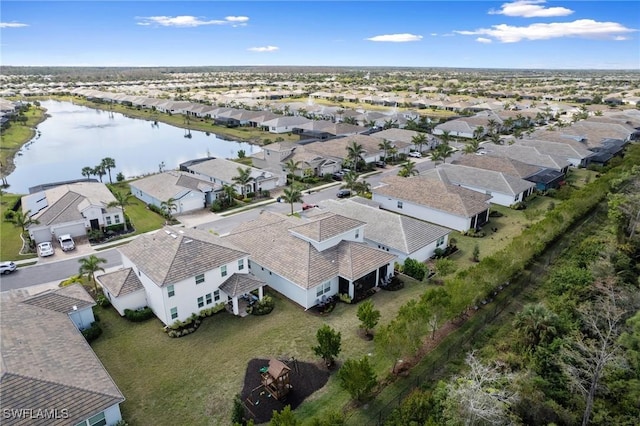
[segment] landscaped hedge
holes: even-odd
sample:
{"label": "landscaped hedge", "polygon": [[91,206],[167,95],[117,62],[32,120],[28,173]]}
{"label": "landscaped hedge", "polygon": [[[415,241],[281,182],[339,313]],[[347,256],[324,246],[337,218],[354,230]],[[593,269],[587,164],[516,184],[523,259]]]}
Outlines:
{"label": "landscaped hedge", "polygon": [[270,296],[264,296],[263,299],[255,303],[255,305],[247,308],[247,312],[253,315],[264,315],[268,314],[273,310],[275,306],[275,302],[273,300]]}
{"label": "landscaped hedge", "polygon": [[221,311],[225,309],[225,303],[218,303],[212,307],[201,310],[199,314],[194,313],[184,321],[177,320],[172,324],[163,328],[169,337],[183,337],[196,331],[201,324],[203,319]]}
{"label": "landscaped hedge", "polygon": [[153,311],[149,307],[145,307],[140,309],[135,310],[125,309],[124,314],[127,319],[133,322],[142,322],[147,320],[153,317],[154,315]]}
{"label": "landscaped hedge", "polygon": [[93,341],[99,337],[102,333],[102,329],[98,323],[97,321],[96,321],[92,323],[90,327],[86,329],[81,331],[82,334],[89,343]]}
{"label": "landscaped hedge", "polygon": [[406,258],[404,264],[403,273],[421,282],[429,272],[428,267],[423,263],[411,258]]}

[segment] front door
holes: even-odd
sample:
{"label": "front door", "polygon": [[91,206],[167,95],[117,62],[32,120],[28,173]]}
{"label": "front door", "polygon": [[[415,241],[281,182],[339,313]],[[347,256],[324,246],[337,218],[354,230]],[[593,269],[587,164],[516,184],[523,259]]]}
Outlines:
{"label": "front door", "polygon": [[99,223],[98,219],[91,219],[90,221],[90,225],[92,230],[99,230]]}

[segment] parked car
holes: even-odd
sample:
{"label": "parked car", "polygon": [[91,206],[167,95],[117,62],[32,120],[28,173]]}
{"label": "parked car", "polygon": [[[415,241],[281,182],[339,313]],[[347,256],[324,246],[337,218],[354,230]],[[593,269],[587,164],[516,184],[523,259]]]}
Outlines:
{"label": "parked car", "polygon": [[302,206],[302,210],[305,211],[314,208],[319,206],[315,204],[313,204],[303,203]]}
{"label": "parked car", "polygon": [[8,274],[15,271],[17,267],[17,265],[13,262],[7,261],[9,262],[1,262],[0,265],[0,273],[4,274]]}
{"label": "parked car", "polygon": [[335,195],[339,198],[347,198],[351,196],[351,191],[347,189],[342,189],[338,191],[339,192]]}
{"label": "parked car", "polygon": [[375,164],[375,166],[381,168],[385,168],[386,166],[386,162],[384,161],[376,161]]}
{"label": "parked car", "polygon": [[70,251],[75,249],[75,244],[73,239],[70,234],[65,234],[58,237],[58,240],[63,251]]}
{"label": "parked car", "polygon": [[416,151],[413,151],[408,154],[409,157],[418,158],[422,158],[422,154],[420,152]]}
{"label": "parked car", "polygon": [[41,257],[45,257],[54,255],[55,252],[52,243],[47,241],[48,242],[42,242],[38,244],[37,249],[38,255]]}
{"label": "parked car", "polygon": [[332,174],[332,177],[334,180],[341,181],[343,180],[343,174],[341,172],[337,172]]}

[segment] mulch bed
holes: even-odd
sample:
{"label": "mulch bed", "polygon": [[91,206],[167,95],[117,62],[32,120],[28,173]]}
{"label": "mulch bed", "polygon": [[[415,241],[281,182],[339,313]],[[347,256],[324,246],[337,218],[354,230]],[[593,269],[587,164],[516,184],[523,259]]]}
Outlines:
{"label": "mulch bed", "polygon": [[252,359],[248,364],[245,375],[244,384],[241,394],[241,398],[246,408],[247,419],[252,418],[256,424],[268,423],[272,416],[273,410],[280,411],[288,404],[293,410],[314,392],[322,388],[329,379],[329,371],[318,364],[297,361],[293,362],[281,360],[291,368],[290,378],[291,390],[282,400],[277,400],[269,395],[267,391],[261,387],[253,392],[252,391],[261,385],[260,369],[269,365],[269,359]]}

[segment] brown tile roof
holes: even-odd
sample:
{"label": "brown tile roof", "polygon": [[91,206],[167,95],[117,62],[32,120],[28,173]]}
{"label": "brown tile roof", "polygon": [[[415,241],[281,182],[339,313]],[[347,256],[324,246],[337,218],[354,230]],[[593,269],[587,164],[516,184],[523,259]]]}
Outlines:
{"label": "brown tile roof", "polygon": [[387,252],[379,250],[362,243],[358,243],[347,241],[342,241],[338,246],[338,255],[339,275],[344,278],[351,280],[357,279],[378,268],[395,260],[396,256]]}
{"label": "brown tile roof", "polygon": [[185,228],[178,228],[165,227],[164,229],[152,234],[146,234],[118,249],[121,253],[132,261],[139,269],[153,280],[155,284],[161,287],[201,274],[246,256],[246,253],[222,239],[207,232]]}
{"label": "brown tile roof", "polygon": [[138,277],[134,272],[132,268],[126,268],[117,271],[97,276],[96,278],[102,286],[106,287],[111,294],[116,297],[123,296],[135,292],[144,288]]}
{"label": "brown tile roof", "polygon": [[468,189],[446,183],[435,178],[420,176],[406,178],[391,176],[383,179],[384,185],[374,188],[372,192],[425,206],[459,216],[469,218],[489,208],[488,200],[492,197]]}
{"label": "brown tile roof", "polygon": [[231,297],[242,295],[265,285],[265,282],[259,280],[252,274],[247,274],[233,273],[219,288],[226,294]]}
{"label": "brown tile roof", "polygon": [[57,420],[45,419],[41,421],[12,419],[3,419],[2,424],[41,424],[75,424],[125,399],[89,345],[70,319],[67,313],[27,303],[20,292],[5,292],[0,294],[0,308],[2,312],[2,321],[0,325],[0,388],[3,409],[17,409],[32,408],[68,410],[69,418]]}
{"label": "brown tile roof", "polygon": [[[29,298],[23,301],[24,303],[30,305],[58,312],[67,314],[74,311],[73,307],[80,309],[95,305],[95,302],[92,298],[90,301],[65,295],[55,291],[50,291]],[[77,287],[81,288],[81,284],[77,284],[72,287]]]}
{"label": "brown tile roof", "polygon": [[290,231],[299,234],[317,242],[321,242],[342,234],[350,230],[353,230],[365,224],[364,222],[346,217],[338,214],[334,214],[320,218],[309,223],[290,228]]}

